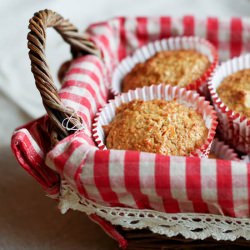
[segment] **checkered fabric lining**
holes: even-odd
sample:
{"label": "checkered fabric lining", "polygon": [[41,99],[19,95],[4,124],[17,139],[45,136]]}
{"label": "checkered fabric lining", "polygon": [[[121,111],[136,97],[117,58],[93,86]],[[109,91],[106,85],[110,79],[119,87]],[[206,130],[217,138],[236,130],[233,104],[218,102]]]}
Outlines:
{"label": "checkered fabric lining", "polygon": [[[195,35],[206,38],[215,45],[219,52],[220,59],[224,60],[250,50],[250,19],[233,18],[221,21],[217,18],[197,19],[191,15],[180,18],[165,17],[155,18],[140,17],[136,18],[117,18],[104,22],[91,25],[87,30],[91,37],[103,54],[104,62],[94,56],[85,56],[72,61],[70,68],[65,77],[60,94],[61,99],[65,105],[74,108],[83,120],[84,130],[66,138],[49,151],[49,136],[46,131],[48,120],[46,116],[19,129],[14,134],[12,140],[12,149],[17,159],[24,169],[34,177],[51,196],[56,197],[59,192],[61,177],[73,186],[81,195],[98,203],[110,206],[124,206],[134,208],[148,208],[170,213],[189,212],[222,214],[234,217],[247,217],[250,213],[250,166],[245,163],[186,157],[171,157],[141,152],[110,150],[98,150],[91,135],[91,126],[96,112],[107,102],[110,77],[115,66],[126,56],[142,45],[154,40],[179,35]],[[113,230],[108,230],[111,235]]]}

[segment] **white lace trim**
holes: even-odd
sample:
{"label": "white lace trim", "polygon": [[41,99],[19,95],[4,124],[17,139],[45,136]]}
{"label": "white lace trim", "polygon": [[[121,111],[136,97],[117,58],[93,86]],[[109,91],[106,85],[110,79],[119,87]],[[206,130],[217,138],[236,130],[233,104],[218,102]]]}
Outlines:
{"label": "white lace trim", "polygon": [[152,232],[171,237],[175,236],[179,234],[186,238],[197,239],[204,239],[208,237],[211,237],[217,240],[231,240],[233,241],[240,237],[250,240],[250,219],[245,218],[239,219],[224,216],[207,214],[198,214],[184,213],[170,214],[149,210],[130,209],[126,208],[110,207],[103,206],[81,197],[66,183],[62,183],[59,207],[62,213],[66,213],[68,209],[78,210],[84,212],[89,215],[92,214],[96,214],[101,217],[110,222],[111,224],[124,227],[130,229],[141,229],[146,228],[152,231]]}

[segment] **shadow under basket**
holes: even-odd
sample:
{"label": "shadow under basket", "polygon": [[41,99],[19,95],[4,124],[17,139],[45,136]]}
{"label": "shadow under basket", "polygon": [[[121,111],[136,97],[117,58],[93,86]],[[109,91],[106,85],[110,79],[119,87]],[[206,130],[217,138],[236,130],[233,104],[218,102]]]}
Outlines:
{"label": "shadow under basket", "polygon": [[144,230],[127,230],[124,228],[119,228],[119,230],[123,236],[127,239],[128,243],[128,250],[140,250],[144,249],[149,250],[154,250],[161,249],[159,250],[170,249],[201,249],[201,248],[205,249],[209,248],[222,249],[234,249],[249,248],[249,243],[244,238],[240,238],[235,241],[223,241],[225,240],[218,241],[210,237],[203,240],[186,239],[182,236],[168,237],[154,233],[148,230],[142,229]]}
{"label": "shadow under basket", "polygon": [[[31,68],[35,78],[36,85],[41,94],[47,115],[16,130],[12,138],[12,149],[20,165],[36,179],[50,197],[59,200],[59,207],[63,213],[70,209],[85,212],[113,238],[117,240],[122,248],[133,249],[198,249],[202,248],[235,249],[239,246],[249,248],[250,244],[250,194],[250,167],[245,163],[238,161],[230,161],[192,157],[170,157],[140,152],[109,150],[101,150],[95,145],[91,130],[95,115],[109,100],[109,85],[112,73],[121,60],[132,53],[135,49],[157,39],[179,36],[199,35],[209,40],[218,50],[221,61],[243,53],[249,49],[250,37],[248,33],[250,26],[250,19],[233,18],[229,20],[220,20],[216,18],[197,19],[192,16],[173,18],[168,16],[151,18],[144,17],[132,18],[121,17],[90,25],[84,34],[78,33],[76,27],[53,11],[44,10],[34,14],[29,25],[28,43]],[[46,27],[53,27],[71,47],[73,60],[63,65],[59,73],[63,88],[58,92],[54,85],[45,55]],[[208,193],[202,185],[206,178],[216,182],[212,194]],[[181,193],[182,189],[186,192],[187,201],[181,195],[179,201],[175,191]],[[168,171],[169,175],[160,174],[154,175],[157,169]],[[171,187],[170,180],[162,182],[161,176],[168,178],[177,186]],[[147,177],[147,171],[140,171],[146,166],[151,171]],[[178,177],[173,166],[183,173]],[[190,222],[189,230],[185,231],[185,226]],[[218,199],[210,204],[209,199]],[[164,208],[156,210],[162,203]],[[132,216],[139,219],[129,221]],[[174,182],[179,178],[184,178],[178,182]],[[194,171],[200,175],[193,176]],[[158,202],[152,202],[154,197]],[[117,176],[109,175],[114,172]],[[224,195],[227,199],[223,200]]]}

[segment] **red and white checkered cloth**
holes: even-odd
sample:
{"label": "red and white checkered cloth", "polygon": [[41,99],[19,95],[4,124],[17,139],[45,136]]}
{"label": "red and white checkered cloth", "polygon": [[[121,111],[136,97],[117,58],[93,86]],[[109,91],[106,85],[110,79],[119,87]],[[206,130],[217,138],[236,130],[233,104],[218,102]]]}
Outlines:
{"label": "red and white checkered cloth", "polygon": [[[107,102],[108,89],[112,72],[117,63],[136,48],[156,39],[164,38],[175,35],[195,35],[207,38],[218,48],[220,57],[223,60],[240,54],[250,50],[250,20],[237,18],[221,21],[216,18],[210,18],[199,20],[190,15],[182,18],[161,17],[157,18],[148,18],[144,17],[134,18],[116,18],[106,22],[91,25],[87,30],[96,44],[102,51],[104,58],[104,63],[95,56],[87,56],[79,58],[73,61],[65,77],[60,96],[64,104],[75,109],[83,119],[85,130],[77,133],[64,139],[51,150],[48,144],[48,135],[46,131],[47,117],[42,118],[15,132],[12,139],[12,147],[18,161],[43,187],[50,195],[55,196],[59,193],[60,178],[66,179],[82,196],[108,206],[126,206],[134,208],[148,208],[171,213],[186,212],[209,213],[222,214],[235,217],[246,217],[250,215],[250,166],[245,163],[185,157],[170,157],[140,152],[112,150],[98,150],[91,135],[91,127],[95,113]],[[109,231],[114,236],[115,232]]]}

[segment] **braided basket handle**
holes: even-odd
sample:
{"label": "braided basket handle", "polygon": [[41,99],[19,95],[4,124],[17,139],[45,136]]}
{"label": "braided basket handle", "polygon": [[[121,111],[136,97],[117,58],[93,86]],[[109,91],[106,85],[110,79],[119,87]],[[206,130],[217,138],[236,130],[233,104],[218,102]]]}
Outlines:
{"label": "braided basket handle", "polygon": [[70,119],[67,125],[70,128],[79,128],[82,120],[72,109],[65,107],[61,101],[54,83],[47,61],[45,54],[46,36],[46,28],[52,27],[60,34],[64,41],[68,43],[71,47],[71,51],[74,57],[86,54],[91,54],[101,57],[100,52],[85,34],[80,34],[75,26],[58,14],[50,10],[43,10],[34,14],[33,18],[30,19],[29,26],[30,31],[27,38],[28,39],[29,57],[31,61],[31,70],[34,76],[36,85],[41,95],[44,106],[50,118],[53,129],[52,137],[52,141],[59,140],[71,134],[73,130],[67,130],[61,123],[66,119]]}

